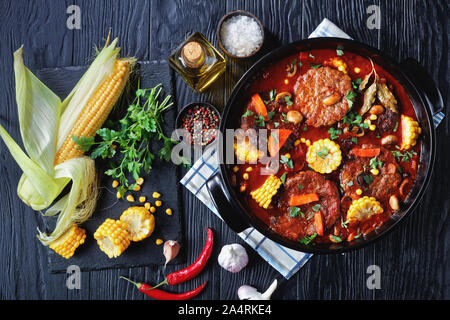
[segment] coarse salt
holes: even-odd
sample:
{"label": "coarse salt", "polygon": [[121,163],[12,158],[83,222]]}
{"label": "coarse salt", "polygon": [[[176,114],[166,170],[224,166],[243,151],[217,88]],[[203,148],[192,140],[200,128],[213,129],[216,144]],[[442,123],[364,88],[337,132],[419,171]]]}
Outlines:
{"label": "coarse salt", "polygon": [[242,15],[238,15],[230,18],[223,22],[220,32],[222,43],[226,50],[233,55],[242,57],[243,56],[248,56],[260,47],[263,39],[262,30],[254,18]]}

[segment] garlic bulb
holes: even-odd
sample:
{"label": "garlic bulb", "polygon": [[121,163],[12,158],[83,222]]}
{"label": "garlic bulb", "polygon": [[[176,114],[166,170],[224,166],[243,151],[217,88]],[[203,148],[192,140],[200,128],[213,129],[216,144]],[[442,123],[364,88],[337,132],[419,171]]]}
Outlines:
{"label": "garlic bulb", "polygon": [[275,279],[268,289],[263,293],[258,292],[256,288],[246,285],[241,286],[238,290],[238,296],[240,300],[270,300],[271,296],[275,290],[277,286],[277,280]]}
{"label": "garlic bulb", "polygon": [[248,256],[244,247],[240,244],[234,243],[235,244],[226,245],[222,248],[220,253],[218,257],[218,261],[219,265],[228,271],[235,273],[240,271],[247,265],[248,261]]}

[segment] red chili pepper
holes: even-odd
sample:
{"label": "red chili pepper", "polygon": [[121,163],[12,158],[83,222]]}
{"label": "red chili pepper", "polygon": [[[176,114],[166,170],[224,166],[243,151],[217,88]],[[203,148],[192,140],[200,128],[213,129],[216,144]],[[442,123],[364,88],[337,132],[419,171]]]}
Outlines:
{"label": "red chili pepper", "polygon": [[200,286],[191,291],[183,293],[178,293],[180,294],[166,292],[158,289],[155,289],[149,285],[144,283],[134,282],[129,279],[125,277],[121,276],[120,278],[124,279],[134,284],[141,292],[154,299],[159,300],[188,300],[193,298],[199,294],[203,290],[206,285],[207,281],[206,281]]}
{"label": "red chili pepper", "polygon": [[164,281],[157,285],[155,288],[163,284],[176,285],[187,281],[197,276],[204,268],[207,262],[211,255],[214,241],[213,237],[213,233],[211,229],[207,227],[207,237],[204,248],[199,256],[195,262],[189,266],[185,268],[175,272],[169,274]]}

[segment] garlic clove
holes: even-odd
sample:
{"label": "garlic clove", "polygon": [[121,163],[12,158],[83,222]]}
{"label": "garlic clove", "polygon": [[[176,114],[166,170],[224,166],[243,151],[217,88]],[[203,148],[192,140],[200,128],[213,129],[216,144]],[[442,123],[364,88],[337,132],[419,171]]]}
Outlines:
{"label": "garlic clove", "polygon": [[235,244],[226,245],[222,248],[220,254],[219,252],[218,261],[219,265],[226,270],[235,273],[241,271],[248,263],[248,256],[244,247],[240,244],[234,243]]}
{"label": "garlic clove", "polygon": [[173,240],[168,240],[164,243],[163,250],[163,254],[166,260],[165,263],[165,265],[172,260],[178,255],[180,249],[180,245],[177,241]]}
{"label": "garlic clove", "polygon": [[266,291],[263,293],[258,292],[256,288],[246,285],[241,286],[238,290],[238,296],[240,300],[270,300],[271,297],[277,286],[277,280],[275,279]]}

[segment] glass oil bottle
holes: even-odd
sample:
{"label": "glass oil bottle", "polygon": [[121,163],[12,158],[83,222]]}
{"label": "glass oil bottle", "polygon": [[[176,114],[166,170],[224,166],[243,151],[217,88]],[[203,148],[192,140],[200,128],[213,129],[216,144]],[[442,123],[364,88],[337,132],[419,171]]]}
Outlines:
{"label": "glass oil bottle", "polygon": [[170,65],[181,75],[185,82],[191,86],[196,91],[202,92],[218,78],[226,69],[226,60],[211,44],[201,33],[197,32],[187,38],[173,53],[169,58]]}

